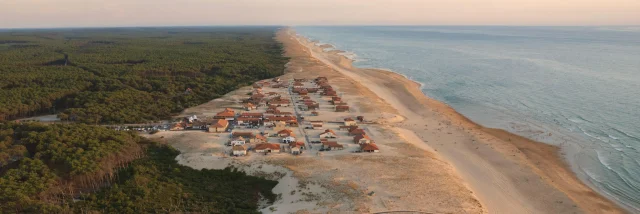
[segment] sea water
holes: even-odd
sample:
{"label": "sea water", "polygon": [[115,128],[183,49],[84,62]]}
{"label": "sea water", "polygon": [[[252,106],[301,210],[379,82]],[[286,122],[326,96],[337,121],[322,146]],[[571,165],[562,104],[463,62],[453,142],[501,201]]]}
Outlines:
{"label": "sea water", "polygon": [[424,26],[308,27],[303,26],[293,28],[301,35],[320,42],[334,45],[336,49],[346,51],[345,55],[355,60],[355,67],[382,68],[394,71],[423,84],[423,93],[448,104],[472,120],[486,126],[503,129],[538,141],[561,146],[568,161],[578,176],[599,192],[634,212],[640,211],[640,27],[526,27]]}

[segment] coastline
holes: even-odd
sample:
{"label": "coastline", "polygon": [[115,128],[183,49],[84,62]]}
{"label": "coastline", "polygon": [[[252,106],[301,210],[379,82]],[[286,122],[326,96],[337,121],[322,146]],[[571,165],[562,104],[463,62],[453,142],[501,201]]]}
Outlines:
{"label": "coastline", "polygon": [[[421,138],[422,142],[417,142],[431,147],[439,156],[452,165],[469,187],[477,196],[482,204],[489,212],[526,213],[548,212],[552,213],[574,211],[570,208],[575,205],[584,213],[625,213],[625,211],[612,201],[596,192],[579,179],[561,155],[559,147],[534,141],[500,129],[487,128],[472,121],[446,104],[428,97],[420,89],[422,85],[400,74],[381,69],[369,69],[357,68],[352,65],[353,60],[345,56],[338,50],[325,51],[323,46],[299,37],[290,29],[283,29],[288,34],[309,50],[309,55],[349,78],[368,88],[380,98],[391,105],[405,120],[396,125],[411,131]],[[441,132],[457,136],[455,142],[443,142],[441,137],[429,135],[428,132],[434,133]]]}

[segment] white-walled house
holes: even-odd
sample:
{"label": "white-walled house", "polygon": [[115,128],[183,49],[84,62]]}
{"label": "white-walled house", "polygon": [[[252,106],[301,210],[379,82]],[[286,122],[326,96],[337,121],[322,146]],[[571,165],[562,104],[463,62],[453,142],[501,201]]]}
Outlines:
{"label": "white-walled house", "polygon": [[246,141],[243,137],[235,137],[237,138],[233,138],[230,143],[234,146],[243,145],[247,142]]}
{"label": "white-walled house", "polygon": [[328,129],[326,130],[324,130],[326,131],[320,134],[319,135],[320,138],[337,138],[337,134],[332,130]]}
{"label": "white-walled house", "polygon": [[287,143],[296,142],[296,138],[292,136],[290,136],[282,138],[282,142],[285,143]]}
{"label": "white-walled house", "polygon": [[235,156],[243,156],[247,154],[247,150],[245,146],[241,145],[235,145],[237,146],[233,146],[232,150],[232,154]]}

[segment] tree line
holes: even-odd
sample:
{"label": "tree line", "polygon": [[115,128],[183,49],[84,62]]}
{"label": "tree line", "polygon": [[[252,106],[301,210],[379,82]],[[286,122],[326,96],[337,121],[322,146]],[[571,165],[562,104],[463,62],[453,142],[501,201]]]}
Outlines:
{"label": "tree line", "polygon": [[0,41],[7,41],[0,45],[0,103],[0,120],[8,120],[40,114],[58,113],[62,119],[92,124],[101,123],[133,123],[164,119],[186,108],[203,103],[260,79],[270,78],[282,74],[287,59],[282,56],[282,45],[274,40],[275,27],[218,27],[214,28],[149,28],[81,29],[34,31],[17,31],[0,32]]}
{"label": "tree line", "polygon": [[104,213],[151,213],[164,212],[235,213],[256,213],[258,201],[262,196],[273,203],[276,196],[270,191],[278,182],[250,176],[232,169],[218,170],[197,170],[177,164],[175,157],[180,153],[169,146],[150,141],[138,136],[133,132],[121,132],[98,126],[78,124],[55,125],[5,123],[0,125],[0,145],[10,149],[0,149],[0,191],[0,213],[85,213],[89,212]]}

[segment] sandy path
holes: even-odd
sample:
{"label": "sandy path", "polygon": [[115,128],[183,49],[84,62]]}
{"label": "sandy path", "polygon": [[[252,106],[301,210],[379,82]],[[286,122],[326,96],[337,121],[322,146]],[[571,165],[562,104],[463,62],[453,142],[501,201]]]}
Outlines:
{"label": "sandy path", "polygon": [[[500,130],[488,129],[472,123],[449,107],[437,101],[427,98],[419,89],[419,85],[395,73],[369,69],[359,69],[352,67],[349,60],[333,52],[325,52],[314,44],[303,39],[295,38],[308,49],[311,56],[347,77],[364,86],[395,109],[401,115],[408,119],[400,125],[405,129],[398,131],[415,145],[428,151],[432,148],[448,162],[454,166],[458,174],[462,177],[484,206],[491,213],[601,213],[605,212],[616,213],[622,212],[616,205],[591,190],[573,175],[564,162],[557,154],[557,148],[520,138]],[[430,145],[425,147],[420,144]]]}

